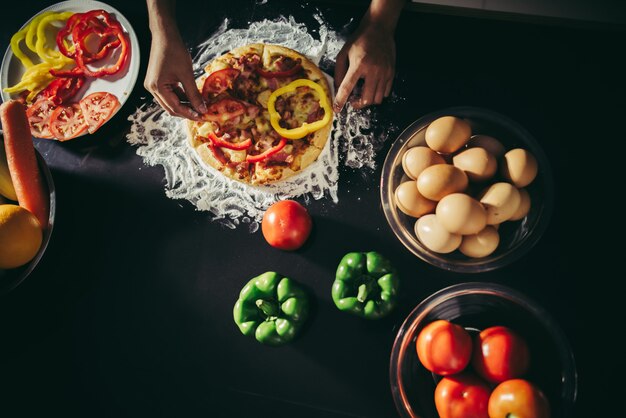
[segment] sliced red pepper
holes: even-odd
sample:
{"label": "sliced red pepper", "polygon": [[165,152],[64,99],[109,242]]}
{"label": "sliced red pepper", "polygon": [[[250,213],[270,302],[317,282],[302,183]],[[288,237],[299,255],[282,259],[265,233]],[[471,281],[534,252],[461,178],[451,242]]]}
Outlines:
{"label": "sliced red pepper", "polygon": [[277,153],[283,149],[287,143],[287,138],[281,137],[280,141],[277,145],[262,153],[257,155],[248,155],[245,160],[250,163],[253,163],[261,161]]}
{"label": "sliced red pepper", "polygon": [[71,51],[67,48],[66,41],[71,41],[72,31],[74,27],[80,20],[84,14],[82,13],[76,13],[70,17],[63,28],[57,33],[56,40],[57,45],[60,52],[67,57],[72,58],[74,57],[74,51]]}
{"label": "sliced red pepper", "polygon": [[256,68],[256,71],[262,76],[266,78],[282,78],[291,76],[296,74],[301,71],[303,67],[299,62],[292,67],[286,70],[278,71],[267,71],[259,67]]}
{"label": "sliced red pepper", "polygon": [[226,165],[228,162],[223,152],[219,147],[215,146],[209,141],[207,144],[208,147],[211,151],[214,156],[221,164]]}
{"label": "sliced red pepper", "polygon": [[75,67],[70,70],[56,70],[52,69],[48,71],[50,74],[56,77],[82,77],[84,78],[83,72],[80,68],[76,67]]}
{"label": "sliced red pepper", "polygon": [[67,77],[57,78],[50,82],[47,87],[38,94],[38,98],[48,98],[57,106],[67,102],[77,94],[85,83],[85,78],[81,76],[75,77]]}
{"label": "sliced red pepper", "polygon": [[[57,46],[64,55],[75,59],[77,66],[76,72],[90,77],[100,77],[117,73],[122,69],[128,58],[128,41],[121,25],[114,17],[104,10],[93,10],[88,12],[75,14],[68,21],[65,26],[57,35]],[[109,66],[92,70],[85,65],[110,56],[110,51],[120,46],[122,48],[116,62]],[[99,40],[95,51],[90,50],[87,44],[90,36],[97,36]],[[64,76],[72,76],[70,73],[56,72]],[[65,44],[71,40],[72,50]]]}
{"label": "sliced red pepper", "polygon": [[[214,146],[221,147],[233,150],[244,150],[249,148],[252,144],[252,140],[249,138],[241,142],[237,143],[233,143],[225,139],[225,137],[218,137],[214,132],[210,132],[206,140],[211,142]],[[202,140],[206,139],[203,137],[198,137]]]}

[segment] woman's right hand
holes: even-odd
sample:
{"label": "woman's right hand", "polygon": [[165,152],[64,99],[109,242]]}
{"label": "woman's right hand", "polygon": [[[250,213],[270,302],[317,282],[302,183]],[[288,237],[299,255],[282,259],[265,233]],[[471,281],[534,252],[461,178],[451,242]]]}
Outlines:
{"label": "woman's right hand", "polygon": [[194,79],[192,62],[190,54],[181,38],[179,33],[162,34],[153,32],[149,61],[145,79],[144,86],[154,97],[157,102],[171,115],[193,120],[200,120],[202,114],[207,112],[206,105],[197,87]]}

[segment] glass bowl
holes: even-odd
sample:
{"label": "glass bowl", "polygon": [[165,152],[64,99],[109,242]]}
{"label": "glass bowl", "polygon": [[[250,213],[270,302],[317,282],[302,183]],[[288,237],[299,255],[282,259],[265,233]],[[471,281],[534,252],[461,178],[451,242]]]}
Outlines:
{"label": "glass bowl", "polygon": [[[52,176],[48,166],[41,154],[35,149],[38,165],[42,174],[44,182],[47,187],[49,198],[49,211],[48,226],[43,232],[42,243],[35,257],[28,263],[20,267],[8,270],[0,269],[0,295],[10,292],[25,280],[33,271],[39,263],[45,252],[51,237],[53,230],[56,207],[56,195],[55,188]],[[2,135],[0,130],[0,147],[4,147],[4,143]],[[17,204],[16,202],[8,201],[3,203]]]}
{"label": "glass bowl", "polygon": [[[383,212],[393,232],[406,248],[419,258],[444,270],[468,273],[476,273],[488,271],[502,267],[518,259],[533,247],[543,234],[549,222],[553,207],[553,180],[549,164],[544,152],[532,135],[517,123],[505,116],[490,110],[476,107],[452,107],[428,114],[415,121],[402,132],[392,145],[383,164],[380,189]],[[524,148],[534,155],[538,164],[538,172],[534,181],[526,188],[532,201],[529,213],[521,220],[503,222],[499,228],[500,241],[496,250],[490,255],[480,258],[469,258],[457,250],[447,254],[436,253],[424,246],[416,236],[414,230],[416,219],[407,215],[398,209],[395,203],[394,192],[402,182],[409,180],[402,167],[402,157],[407,150],[418,145],[425,145],[425,132],[430,123],[441,116],[457,116],[468,121],[472,129],[472,134],[492,136],[500,141],[507,151],[514,148]]]}
{"label": "glass bowl", "polygon": [[422,366],[416,352],[416,338],[423,327],[435,320],[444,319],[463,326],[472,334],[490,326],[501,325],[510,327],[527,341],[530,353],[530,367],[524,378],[536,384],[545,394],[550,404],[552,418],[572,417],[577,393],[577,373],[573,353],[563,332],[547,312],[523,294],[502,285],[480,282],[470,282],[451,286],[432,294],[415,307],[402,324],[395,338],[390,358],[390,381],[393,399],[400,416],[406,418],[438,418],[434,402],[434,391],[439,378]]}

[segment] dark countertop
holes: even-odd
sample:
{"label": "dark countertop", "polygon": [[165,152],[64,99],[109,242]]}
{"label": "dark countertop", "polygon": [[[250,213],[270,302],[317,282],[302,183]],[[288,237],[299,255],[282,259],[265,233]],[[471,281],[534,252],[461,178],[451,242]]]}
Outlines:
{"label": "dark countertop", "polygon": [[[63,416],[69,417],[208,416],[388,417],[396,415],[388,383],[388,360],[395,333],[407,314],[426,296],[449,285],[469,281],[491,281],[511,286],[537,301],[559,322],[574,349],[580,377],[576,417],[596,416],[617,391],[612,378],[626,371],[623,348],[610,342],[617,318],[624,318],[605,293],[616,279],[594,264],[594,276],[587,275],[594,252],[603,250],[601,243],[586,237],[605,227],[597,213],[612,214],[588,179],[602,166],[604,178],[610,178],[619,163],[606,167],[598,161],[610,159],[612,155],[597,156],[588,144],[598,144],[606,152],[625,137],[619,122],[626,111],[623,56],[624,30],[533,24],[404,11],[397,30],[398,68],[394,92],[405,99],[381,105],[378,122],[403,128],[425,113],[456,105],[483,106],[511,117],[536,136],[550,160],[556,184],[556,205],[550,226],[538,244],[525,257],[498,271],[469,276],[437,270],[416,258],[395,239],[382,214],[378,183],[381,166],[391,141],[379,151],[376,170],[340,168],[339,203],[326,199],[306,204],[316,224],[310,241],[299,252],[282,252],[267,245],[260,232],[251,235],[244,227],[230,231],[187,202],[165,197],[163,167],[147,167],[125,139],[131,125],[126,118],[151,97],[142,87],[150,47],[144,2],[110,2],[132,23],[141,43],[141,69],[135,90],[121,111],[95,135],[64,143],[35,140],[53,173],[58,199],[56,224],[48,250],[35,272],[16,289],[0,298],[0,417]],[[263,346],[241,335],[232,320],[232,306],[244,282],[266,270],[277,270],[304,283],[317,299],[314,316],[305,333],[295,343],[279,349]],[[388,318],[374,323],[337,312],[329,293],[337,263],[348,250],[382,250],[396,263],[404,282],[399,307]],[[266,17],[293,14],[297,21],[310,22],[316,10],[336,29],[361,16],[366,4],[318,2],[299,5],[270,0],[266,3],[229,2],[214,10],[206,1],[178,12],[184,36],[190,47],[207,38],[226,15],[235,27]],[[0,28],[2,50],[22,23],[51,2],[25,2]],[[596,357],[602,349],[600,368]]]}

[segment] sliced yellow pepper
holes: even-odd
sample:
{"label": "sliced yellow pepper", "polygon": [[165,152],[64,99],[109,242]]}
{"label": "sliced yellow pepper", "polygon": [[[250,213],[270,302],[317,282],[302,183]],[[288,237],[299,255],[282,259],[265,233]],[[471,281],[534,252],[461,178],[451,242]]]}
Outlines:
{"label": "sliced yellow pepper", "polygon": [[[54,77],[48,72],[52,69],[60,70],[74,63],[73,59],[64,56],[57,50],[48,46],[46,33],[47,27],[58,21],[63,23],[72,16],[73,12],[58,12],[48,11],[36,16],[30,23],[11,37],[11,48],[13,53],[22,63],[27,68],[19,83],[4,89],[8,94],[17,93],[26,90],[30,91],[25,101],[31,102],[41,90],[45,88]],[[43,61],[35,65],[19,46],[23,39],[27,47]]]}
{"label": "sliced yellow pepper", "polygon": [[[275,131],[285,138],[290,139],[299,139],[326,126],[332,120],[332,112],[328,97],[322,86],[308,79],[297,79],[289,84],[278,89],[272,92],[268,99],[267,106],[270,117],[270,122]],[[325,110],[324,117],[320,120],[310,123],[304,122],[300,127],[289,129],[281,127],[279,123],[281,116],[275,109],[275,103],[278,97],[284,94],[295,91],[299,87],[309,87],[315,90],[319,96],[320,107]]]}
{"label": "sliced yellow pepper", "polygon": [[33,62],[29,57],[24,54],[19,45],[21,41],[25,39],[28,28],[26,27],[13,35],[11,39],[10,44],[13,54],[19,59],[26,68],[33,66]]}

